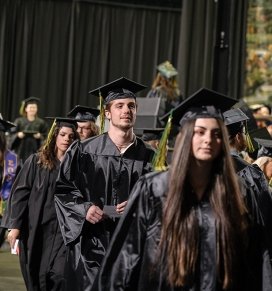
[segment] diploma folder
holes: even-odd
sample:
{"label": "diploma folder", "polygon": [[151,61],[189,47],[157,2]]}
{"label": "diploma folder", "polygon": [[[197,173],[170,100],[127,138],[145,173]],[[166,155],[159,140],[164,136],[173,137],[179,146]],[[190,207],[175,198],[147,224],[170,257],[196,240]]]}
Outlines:
{"label": "diploma folder", "polygon": [[108,216],[108,217],[115,218],[120,218],[122,214],[117,213],[116,210],[116,206],[108,205],[104,205],[103,210],[104,214]]}

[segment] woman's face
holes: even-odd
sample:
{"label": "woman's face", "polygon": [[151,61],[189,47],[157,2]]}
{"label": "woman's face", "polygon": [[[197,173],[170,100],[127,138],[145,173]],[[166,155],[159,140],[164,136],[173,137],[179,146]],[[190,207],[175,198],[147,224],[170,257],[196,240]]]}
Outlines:
{"label": "woman's face", "polygon": [[206,162],[213,161],[220,154],[222,147],[222,134],[218,123],[216,119],[212,118],[200,118],[196,120],[194,128],[194,132],[192,140],[192,152],[195,159],[201,161],[208,161]]}
{"label": "woman's face", "polygon": [[269,160],[266,164],[263,171],[264,171],[264,173],[268,180],[270,180],[272,177],[272,160]]}
{"label": "woman's face", "polygon": [[56,147],[58,152],[62,153],[66,152],[66,151],[71,144],[74,140],[75,136],[74,135],[73,129],[69,127],[62,127],[59,132],[56,139]]}

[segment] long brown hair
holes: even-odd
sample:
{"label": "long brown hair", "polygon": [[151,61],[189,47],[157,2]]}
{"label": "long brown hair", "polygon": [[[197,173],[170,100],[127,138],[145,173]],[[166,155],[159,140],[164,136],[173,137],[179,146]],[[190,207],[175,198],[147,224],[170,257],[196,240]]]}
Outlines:
{"label": "long brown hair", "polygon": [[[39,164],[44,168],[51,170],[55,169],[57,164],[57,159],[56,140],[58,135],[60,131],[60,129],[64,126],[56,126],[52,135],[52,136],[47,144],[46,142],[40,149],[38,153],[38,164]],[[72,128],[74,135],[74,140],[79,139],[79,135],[74,126]]]}
{"label": "long brown hair", "polygon": [[[198,258],[199,240],[199,232],[197,219],[194,208],[194,201],[187,180],[187,175],[191,158],[191,146],[194,129],[195,120],[190,120],[182,128],[176,139],[172,161],[169,173],[169,186],[163,211],[162,230],[161,234],[160,251],[165,253],[166,257],[166,263],[169,283],[174,286],[183,286],[191,284],[196,270],[196,263]],[[209,200],[216,219],[216,228],[217,240],[216,244],[217,260],[218,280],[222,282],[223,289],[229,288],[232,284],[233,275],[237,266],[237,245],[243,241],[242,236],[244,235],[247,224],[245,216],[246,212],[246,208],[240,191],[238,182],[229,152],[228,137],[227,131],[222,121],[218,120],[219,125],[222,132],[222,149],[221,153],[213,163],[212,176],[210,186]]]}
{"label": "long brown hair", "polygon": [[173,78],[168,79],[159,73],[158,73],[152,84],[152,88],[153,90],[160,86],[164,89],[167,94],[168,101],[177,101],[180,94],[180,92],[179,87],[177,82],[176,77],[171,77]]}

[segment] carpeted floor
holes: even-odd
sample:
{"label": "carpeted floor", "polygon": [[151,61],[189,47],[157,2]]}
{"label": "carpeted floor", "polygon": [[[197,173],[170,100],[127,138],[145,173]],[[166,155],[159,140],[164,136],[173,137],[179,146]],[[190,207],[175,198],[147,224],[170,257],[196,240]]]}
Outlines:
{"label": "carpeted floor", "polygon": [[8,246],[6,242],[0,249],[0,291],[26,291],[26,290],[23,279],[21,273],[19,264],[19,260],[18,256],[14,255],[11,254],[9,246]]}

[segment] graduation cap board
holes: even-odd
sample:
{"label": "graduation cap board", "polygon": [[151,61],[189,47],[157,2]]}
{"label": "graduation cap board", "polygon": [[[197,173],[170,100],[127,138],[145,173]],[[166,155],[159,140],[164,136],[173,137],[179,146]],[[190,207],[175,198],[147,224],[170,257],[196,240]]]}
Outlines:
{"label": "graduation cap board", "polygon": [[251,139],[254,149],[258,149],[259,147],[264,146],[260,143],[262,143],[262,140],[271,140],[271,137],[266,127],[262,127],[264,128],[258,128],[254,130],[250,131],[249,130],[249,135]]}
{"label": "graduation cap board", "polygon": [[16,125],[10,122],[3,119],[1,113],[0,114],[0,131],[5,132],[9,131],[12,127],[16,127]]}
{"label": "graduation cap board", "polygon": [[77,105],[67,114],[68,117],[73,118],[77,121],[80,122],[91,121],[95,122],[100,112],[100,110],[96,108],[89,107],[85,106]]}
{"label": "graduation cap board", "polygon": [[[53,120],[53,124],[52,125],[61,127],[64,126],[66,127],[77,128],[77,122],[74,118],[64,117],[44,117],[46,118],[44,119]],[[50,130],[51,132],[51,129]]]}
{"label": "graduation cap board", "polygon": [[233,109],[228,110],[224,112],[223,113],[224,121],[225,125],[232,125],[238,123],[240,123],[244,121],[249,119],[245,113],[239,108],[235,108]]}
{"label": "graduation cap board", "polygon": [[94,95],[100,97],[100,95],[103,99],[105,105],[114,100],[119,99],[132,98],[136,99],[136,97],[135,93],[136,93],[146,88],[147,87],[143,85],[135,82],[124,77],[115,80],[102,86],[90,91],[89,90],[89,94]]}
{"label": "graduation cap board", "polygon": [[178,72],[174,67],[169,61],[166,61],[162,63],[157,66],[157,69],[161,74],[162,75],[168,79],[169,79],[179,74],[178,73]]}
{"label": "graduation cap board", "polygon": [[228,129],[229,134],[230,136],[234,136],[239,132],[241,132],[244,126],[244,122],[249,119],[245,113],[239,108],[236,108],[223,112],[224,122]]}
{"label": "graduation cap board", "polygon": [[231,108],[238,101],[234,99],[215,91],[205,88],[201,88],[186,99],[168,113],[161,118],[162,121],[166,122],[168,118],[172,115],[172,123],[178,125],[182,125],[186,120],[190,120],[198,118],[212,117],[217,118],[223,118],[221,114]]}

